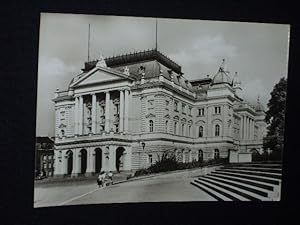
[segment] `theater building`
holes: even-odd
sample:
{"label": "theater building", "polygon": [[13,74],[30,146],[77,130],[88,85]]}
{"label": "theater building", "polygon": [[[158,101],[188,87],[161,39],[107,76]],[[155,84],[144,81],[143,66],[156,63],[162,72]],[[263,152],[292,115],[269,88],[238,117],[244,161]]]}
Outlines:
{"label": "theater building", "polygon": [[252,151],[259,151],[262,147],[262,141],[266,126],[264,120],[265,114],[262,105],[258,102],[256,107],[252,106],[244,101],[241,97],[242,88],[237,76],[230,77],[228,72],[224,70],[224,60],[214,76],[208,76],[194,80],[185,79],[180,66],[155,49],[146,51],[111,57],[85,63],[82,73],[74,77],[65,91],[56,90],[54,101],[55,105],[55,175],[74,175],[98,173],[102,170],[123,171],[131,171],[148,167],[161,157],[164,152],[170,152],[176,155],[178,161],[187,162],[228,157],[230,153],[248,153]]}

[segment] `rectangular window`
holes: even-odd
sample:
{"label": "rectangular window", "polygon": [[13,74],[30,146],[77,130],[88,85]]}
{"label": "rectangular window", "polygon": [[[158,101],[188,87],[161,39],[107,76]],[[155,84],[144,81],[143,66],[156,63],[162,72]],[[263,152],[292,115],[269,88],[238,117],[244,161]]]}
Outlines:
{"label": "rectangular window", "polygon": [[148,103],[148,108],[154,108],[154,100],[149,100]]}
{"label": "rectangular window", "polygon": [[221,114],[221,107],[219,106],[217,107],[215,107],[215,114]]}
{"label": "rectangular window", "polygon": [[204,116],[204,108],[200,108],[199,110],[198,108],[198,115],[200,116]]}
{"label": "rectangular window", "polygon": [[192,109],[192,107],[189,107],[188,110],[188,115],[191,115]]}
{"label": "rectangular window", "polygon": [[166,109],[169,110],[169,102],[170,101],[166,100]]}
{"label": "rectangular window", "polygon": [[148,156],[148,160],[149,164],[152,164],[153,160],[153,158],[152,154],[149,154]]}
{"label": "rectangular window", "polygon": [[178,111],[178,102],[175,101],[174,104],[174,111]]}

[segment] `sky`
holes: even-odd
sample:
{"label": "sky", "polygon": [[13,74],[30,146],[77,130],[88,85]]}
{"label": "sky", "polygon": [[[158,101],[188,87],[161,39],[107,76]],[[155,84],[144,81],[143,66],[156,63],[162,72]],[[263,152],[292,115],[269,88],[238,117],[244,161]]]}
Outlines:
{"label": "sky", "polygon": [[[217,72],[224,57],[226,67],[232,78],[236,71],[242,84],[244,99],[253,104],[257,102],[258,95],[261,103],[267,108],[267,104],[270,98],[270,92],[281,77],[287,77],[287,70],[290,26],[286,24],[275,24],[194,20],[158,18],[157,35],[157,49],[181,66],[185,78],[192,80],[203,78],[208,75],[212,78]],[[81,69],[88,58],[88,28],[90,23],[90,60],[97,59],[101,56],[106,57],[119,55],[136,51],[141,51],[154,48],[156,40],[155,29],[156,18],[68,14],[41,13],[39,41],[37,115],[37,136],[54,136],[55,115],[53,98],[56,88],[66,91],[72,78],[81,72]]]}

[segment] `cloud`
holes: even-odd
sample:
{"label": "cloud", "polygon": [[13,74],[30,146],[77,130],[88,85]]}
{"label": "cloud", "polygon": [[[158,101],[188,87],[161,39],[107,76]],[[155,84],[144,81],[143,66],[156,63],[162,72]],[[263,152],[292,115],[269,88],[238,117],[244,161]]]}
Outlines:
{"label": "cloud", "polygon": [[247,81],[247,83],[243,84],[242,82],[242,90],[243,88],[242,95],[243,99],[244,99],[252,104],[256,105],[258,96],[260,97],[260,101],[264,106],[266,110],[266,105],[270,97],[270,95],[266,88],[264,87],[263,82],[259,79],[256,79],[252,80]]}
{"label": "cloud", "polygon": [[38,72],[39,76],[43,77],[54,76],[65,76],[65,75],[70,73],[74,73],[77,71],[78,71],[76,67],[71,65],[66,65],[61,59],[54,57],[41,57],[39,63],[39,68]]}
{"label": "cloud", "polygon": [[72,77],[76,75],[79,71],[76,67],[71,65],[67,65],[64,61],[58,58],[54,57],[41,57],[39,61],[38,78],[38,84],[37,107],[37,135],[54,135],[54,104],[51,99],[54,97],[54,92],[56,88],[60,88],[62,90],[66,89]]}
{"label": "cloud", "polygon": [[220,57],[225,58],[230,58],[234,57],[238,55],[237,47],[226,42],[222,35],[218,35],[214,36],[206,36],[199,38],[192,42],[192,46],[188,49],[183,49],[178,52],[169,56],[174,60],[182,63],[187,65],[196,63],[200,63],[205,65],[215,63]]}

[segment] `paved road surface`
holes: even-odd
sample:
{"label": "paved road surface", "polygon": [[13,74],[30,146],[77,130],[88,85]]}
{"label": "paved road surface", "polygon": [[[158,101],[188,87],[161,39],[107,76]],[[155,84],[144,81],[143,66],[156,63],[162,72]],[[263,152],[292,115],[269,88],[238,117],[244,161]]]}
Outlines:
{"label": "paved road surface", "polygon": [[215,201],[215,199],[199,189],[190,184],[190,180],[196,179],[187,172],[185,173],[179,173],[165,174],[140,180],[136,180],[113,185],[103,188],[97,188],[97,186],[93,180],[84,182],[68,184],[61,184],[41,186],[35,188],[35,207],[53,206],[62,205],[90,204],[109,203],[140,202],[161,202],[184,201]]}

